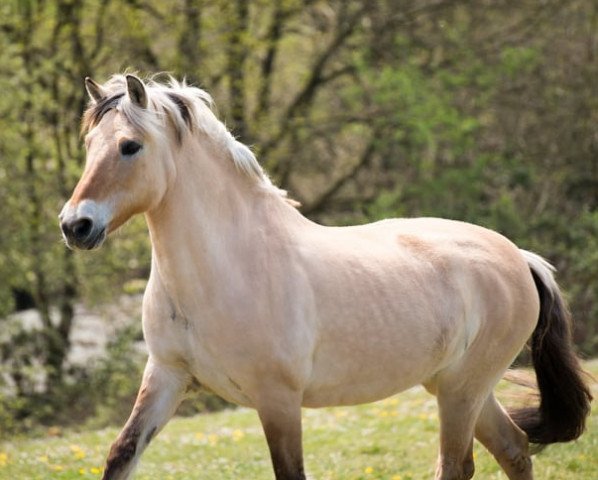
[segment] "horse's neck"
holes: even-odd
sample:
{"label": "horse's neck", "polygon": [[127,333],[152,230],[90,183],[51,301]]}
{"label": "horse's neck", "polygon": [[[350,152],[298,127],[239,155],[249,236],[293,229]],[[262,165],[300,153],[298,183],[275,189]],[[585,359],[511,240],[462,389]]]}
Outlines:
{"label": "horse's neck", "polygon": [[157,268],[163,283],[172,295],[191,296],[198,300],[213,298],[224,290],[235,289],[234,283],[244,284],[260,260],[260,255],[269,255],[268,241],[284,241],[284,237],[290,235],[294,228],[300,228],[309,222],[275,193],[265,191],[238,172],[229,158],[207,158],[218,153],[205,146],[198,144],[177,159],[177,178],[159,206],[146,214],[152,242],[154,268]]}

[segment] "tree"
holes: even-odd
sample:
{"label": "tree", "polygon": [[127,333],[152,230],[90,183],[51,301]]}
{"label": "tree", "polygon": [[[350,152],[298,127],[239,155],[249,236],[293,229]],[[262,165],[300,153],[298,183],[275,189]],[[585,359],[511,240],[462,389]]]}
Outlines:
{"label": "tree", "polygon": [[301,202],[303,212],[315,220],[338,224],[363,222],[390,216],[434,215],[473,221],[501,231],[522,246],[546,255],[560,270],[559,279],[568,290],[574,315],[578,318],[577,340],[587,353],[598,352],[598,244],[598,196],[597,85],[598,11],[594,1],[580,0],[455,2],[451,0],[236,0],[102,1],[76,0],[13,0],[0,4],[0,88],[7,94],[0,96],[0,318],[14,308],[15,296],[32,297],[44,323],[19,357],[8,345],[3,364],[21,384],[21,395],[30,394],[33,387],[23,379],[29,357],[45,364],[50,385],[60,385],[68,375],[67,356],[75,302],[109,301],[129,280],[148,276],[150,257],[144,222],[136,220],[95,255],[83,256],[67,251],[60,242],[56,216],[78,179],[85,156],[77,127],[87,101],[82,80],[88,74],[101,81],[128,68],[145,74],[166,71],[206,88],[215,98],[220,114],[240,140],[251,145],[275,180]]}

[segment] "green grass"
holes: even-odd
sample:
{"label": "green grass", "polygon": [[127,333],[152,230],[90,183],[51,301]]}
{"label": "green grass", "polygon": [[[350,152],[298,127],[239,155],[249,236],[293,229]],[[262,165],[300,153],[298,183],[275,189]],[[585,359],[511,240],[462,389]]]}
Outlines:
{"label": "green grass", "polygon": [[[435,400],[421,389],[414,389],[396,396],[370,405],[304,411],[304,436],[306,468],[312,478],[320,480],[366,480],[377,479],[400,480],[433,478],[438,441],[438,425]],[[212,480],[249,479],[273,479],[266,445],[256,413],[247,408],[188,418],[174,418],[149,447],[142,458],[136,479],[208,479]],[[111,428],[87,433],[60,432],[52,428],[44,438],[21,438],[0,443],[0,479],[90,479],[99,477],[105,455],[118,430]],[[536,478],[555,480],[595,480],[598,476],[598,412],[595,407],[586,434],[577,442],[549,447],[534,458]],[[491,456],[478,443],[475,450],[477,479],[506,479]],[[501,394],[508,397],[517,387],[501,384]],[[587,363],[588,370],[598,377],[598,360]],[[598,383],[593,385],[594,395],[598,394]]]}

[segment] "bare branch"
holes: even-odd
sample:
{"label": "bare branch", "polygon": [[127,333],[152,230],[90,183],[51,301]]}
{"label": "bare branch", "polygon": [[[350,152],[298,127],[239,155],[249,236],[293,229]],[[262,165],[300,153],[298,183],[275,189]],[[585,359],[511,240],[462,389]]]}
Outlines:
{"label": "bare branch", "polygon": [[166,20],[166,17],[152,5],[148,2],[140,0],[125,0],[131,7],[135,9],[144,11],[153,17],[157,19],[162,21]]}
{"label": "bare branch", "polygon": [[[90,54],[90,58],[93,60],[96,59],[103,45],[104,33],[104,19],[107,8],[111,0],[102,0],[98,12],[95,24],[95,44]],[[88,75],[92,73],[89,71]]]}
{"label": "bare branch", "polygon": [[183,27],[179,36],[178,43],[180,54],[180,70],[191,83],[198,81],[197,74],[201,69],[201,61],[202,57],[200,49],[200,40],[202,33],[202,12],[203,0],[185,0],[183,15],[185,19]]}
{"label": "bare branch", "polygon": [[314,63],[309,76],[303,87],[299,90],[283,115],[279,131],[267,142],[263,146],[261,150],[262,155],[266,155],[271,150],[275,148],[289,133],[292,127],[293,120],[310,105],[320,87],[330,79],[324,76],[324,72],[329,62],[334,55],[344,44],[354,31],[366,7],[364,4],[363,6],[345,18],[339,18],[338,27],[332,40],[328,45],[320,54]]}
{"label": "bare branch", "polygon": [[248,1],[244,0],[237,0],[230,5],[233,10],[231,23],[232,29],[229,35],[227,47],[228,65],[227,67],[229,80],[229,101],[232,121],[235,133],[245,141],[247,141],[247,131],[245,117],[246,100],[245,97],[245,62],[247,55],[247,46],[245,38],[248,27],[249,17]]}
{"label": "bare branch", "polygon": [[263,117],[268,107],[270,101],[271,81],[275,59],[277,55],[279,43],[282,33],[285,20],[289,17],[289,12],[284,10],[282,0],[275,0],[274,10],[269,30],[266,36],[267,48],[266,54],[261,65],[261,80],[258,95],[258,102],[255,117],[258,120]]}
{"label": "bare branch", "polygon": [[311,215],[322,212],[330,200],[351,180],[358,174],[360,170],[369,164],[375,152],[376,134],[373,134],[369,142],[363,151],[359,159],[349,170],[332,182],[326,190],[320,193],[318,197],[302,209],[303,215]]}

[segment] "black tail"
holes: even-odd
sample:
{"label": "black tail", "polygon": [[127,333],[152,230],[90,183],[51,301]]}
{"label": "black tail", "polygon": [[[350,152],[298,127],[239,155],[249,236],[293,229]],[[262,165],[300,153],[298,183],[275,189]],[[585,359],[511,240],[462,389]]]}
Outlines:
{"label": "black tail", "polygon": [[572,319],[552,274],[550,265],[538,256],[527,252],[522,252],[527,260],[540,297],[540,308],[539,321],[531,339],[532,358],[540,394],[540,406],[523,408],[511,412],[511,416],[516,424],[527,433],[530,442],[541,445],[574,440],[583,433],[592,398],[590,390],[584,379],[585,374],[573,349],[572,340]]}

